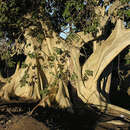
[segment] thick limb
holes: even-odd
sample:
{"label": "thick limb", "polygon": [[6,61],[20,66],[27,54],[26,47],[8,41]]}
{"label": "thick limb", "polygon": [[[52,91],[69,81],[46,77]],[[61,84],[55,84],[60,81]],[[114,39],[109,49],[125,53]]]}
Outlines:
{"label": "thick limb", "polygon": [[[100,101],[100,96],[97,87],[97,85],[99,78],[104,70],[117,55],[125,48],[129,45],[130,45],[130,30],[126,30],[122,27],[122,23],[119,19],[119,21],[117,21],[117,24],[114,30],[108,39],[101,44],[96,50],[88,59],[85,63],[82,70],[82,74],[84,75],[86,70],[90,70],[93,71],[93,76],[89,76],[88,80],[84,82],[85,84],[86,90],[79,89],[81,90],[79,91],[85,91],[86,95],[85,93],[84,95],[89,103],[91,103],[99,105],[101,104]],[[79,92],[82,93],[84,92]]]}

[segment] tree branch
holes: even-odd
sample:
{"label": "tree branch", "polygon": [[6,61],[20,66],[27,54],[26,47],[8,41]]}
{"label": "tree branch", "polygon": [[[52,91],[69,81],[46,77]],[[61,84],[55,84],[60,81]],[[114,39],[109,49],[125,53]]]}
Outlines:
{"label": "tree branch", "polygon": [[111,17],[115,10],[117,10],[124,7],[128,5],[129,4],[126,4],[122,5],[122,4],[119,0],[115,0],[109,8],[108,11],[108,15],[105,14],[105,12],[103,17],[102,15],[100,19],[101,23],[101,27],[104,27],[106,24],[109,18]]}
{"label": "tree branch", "polygon": [[[129,45],[130,45],[130,28],[129,30],[124,29],[122,24],[123,24],[121,20],[118,20],[115,28],[112,33],[106,41],[104,41],[88,59],[83,66],[83,67],[82,71],[83,77],[87,69],[88,70],[93,71],[93,76],[88,76],[88,80],[84,82],[85,84],[86,90],[79,89],[82,91],[84,91],[86,92],[85,96],[89,101],[87,102],[91,103],[100,104],[100,97],[97,88],[97,82],[100,76],[106,67],[121,51]],[[81,91],[80,93],[82,93]]]}
{"label": "tree branch", "polygon": [[[129,34],[130,36],[130,30],[127,29],[127,30],[124,29],[122,24],[123,24],[121,20],[118,20],[115,28],[109,38],[105,41],[104,41],[97,51],[94,51],[96,52],[92,54],[86,62],[83,67],[83,73],[86,71],[84,70],[89,68],[89,69],[94,71],[95,75],[94,73],[95,76],[97,72],[97,70],[98,72],[100,67],[104,69],[104,66],[101,66],[104,64],[106,64],[105,66],[109,64],[115,56],[116,55],[118,55],[122,49],[123,49],[130,44],[129,40],[130,40]],[[102,64],[98,66],[99,62]],[[100,76],[98,75],[96,79]],[[110,55],[110,57],[107,56]],[[100,48],[100,52],[99,50]],[[106,59],[108,60],[105,60]]]}

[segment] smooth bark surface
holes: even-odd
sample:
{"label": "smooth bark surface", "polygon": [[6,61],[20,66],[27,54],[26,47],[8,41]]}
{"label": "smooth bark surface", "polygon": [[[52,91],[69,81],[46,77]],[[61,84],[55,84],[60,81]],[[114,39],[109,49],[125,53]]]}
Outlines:
{"label": "smooth bark surface", "polygon": [[[6,80],[1,75],[0,79],[0,83],[1,87],[0,92],[0,99],[10,102],[12,97],[17,97],[21,100],[29,101],[28,100],[36,101],[41,100],[39,104],[40,105],[45,107],[46,105],[51,106],[52,101],[56,100],[62,108],[72,108],[72,104],[70,98],[68,87],[68,81],[77,92],[78,97],[84,102],[89,104],[93,104],[99,106],[98,108],[105,110],[106,105],[111,108],[108,95],[109,95],[109,89],[110,89],[112,61],[118,54],[130,44],[130,29],[124,29],[121,20],[118,20],[116,26],[110,36],[104,41],[100,45],[96,46],[96,47],[93,53],[87,60],[81,68],[79,61],[80,53],[80,49],[83,45],[82,43],[83,39],[88,41],[93,40],[93,37],[88,35],[87,34],[86,39],[82,37],[85,37],[82,33],[77,34],[82,38],[78,41],[74,40],[71,44],[67,44],[62,40],[58,43],[59,39],[57,35],[53,32],[51,37],[46,37],[40,45],[36,39],[28,35],[28,30],[25,32],[26,44],[30,44],[30,46],[24,48],[24,53],[27,57],[24,63],[29,66],[25,68],[20,68],[18,64],[15,72],[10,78],[10,82],[6,82]],[[56,56],[53,62],[53,67],[50,66],[49,58],[55,54],[55,48],[60,48],[64,52],[69,50],[69,56],[64,58],[64,62],[61,62],[61,59],[65,53]],[[27,82],[25,86],[21,87],[21,81],[25,74],[26,72],[28,76],[27,78]],[[83,80],[86,70],[90,70],[94,73],[90,76],[89,75],[87,80]],[[69,69],[70,74],[63,77],[56,77],[59,72],[62,74],[66,73]],[[34,53],[39,57],[31,58],[27,55],[32,53]],[[77,79],[71,80],[69,76],[74,74],[75,74]],[[44,93],[44,96],[40,94],[40,91],[43,91],[47,89],[47,93]],[[43,25],[43,29],[45,29],[48,33],[48,28]],[[58,66],[63,65],[63,70]],[[112,106],[113,109],[116,109],[116,107]],[[34,48],[41,48],[38,50]]]}

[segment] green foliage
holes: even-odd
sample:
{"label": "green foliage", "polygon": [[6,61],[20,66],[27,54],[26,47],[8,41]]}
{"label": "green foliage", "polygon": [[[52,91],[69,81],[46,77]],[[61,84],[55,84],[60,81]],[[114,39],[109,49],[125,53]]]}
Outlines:
{"label": "green foliage", "polygon": [[130,1],[128,0],[120,0],[122,4],[129,3]]}
{"label": "green foliage", "polygon": [[97,25],[99,24],[97,18],[97,17],[94,10],[94,6],[98,5],[98,1],[96,1],[88,0],[86,4],[85,5],[85,1],[81,0],[76,0],[78,1],[72,0],[68,1],[66,1],[65,6],[65,8],[62,16],[65,18],[65,22],[68,23],[70,23],[70,26],[73,22],[73,24],[76,28],[77,32],[78,30],[82,30],[88,33],[90,32],[94,32],[97,31]]}
{"label": "green foliage", "polygon": [[48,57],[48,61],[54,62],[53,61],[55,60],[55,56],[50,56]]}
{"label": "green foliage", "polygon": [[84,74],[83,78],[84,82],[86,80],[88,80],[89,76],[93,76],[93,71],[89,70],[85,70],[85,74]]}
{"label": "green foliage", "polygon": [[85,70],[85,74],[89,76],[93,76],[93,71],[89,70]]}
{"label": "green foliage", "polygon": [[58,83],[58,80],[56,79],[48,86],[52,87],[56,87]]}
{"label": "green foliage", "polygon": [[55,51],[57,55],[61,55],[63,52],[61,48],[54,48],[54,52]]}
{"label": "green foliage", "polygon": [[23,68],[27,68],[29,66],[27,65],[28,64],[22,63],[21,67]]}
{"label": "green foliage", "polygon": [[26,70],[24,74],[24,75],[20,81],[20,83],[21,87],[26,86],[24,85],[28,84],[27,78],[28,80],[29,77],[28,70]]}
{"label": "green foliage", "polygon": [[10,68],[15,66],[16,63],[10,59],[7,61],[8,67],[10,67]]}
{"label": "green foliage", "polygon": [[3,54],[2,52],[1,59],[4,60],[8,60],[10,58],[10,54],[9,51],[8,51]]}
{"label": "green foliage", "polygon": [[126,60],[126,65],[130,65],[130,56],[129,59]]}
{"label": "green foliage", "polygon": [[52,72],[48,72],[52,75],[54,76],[56,75]]}
{"label": "green foliage", "polygon": [[76,73],[74,72],[73,72],[70,78],[71,80],[72,81],[78,80],[77,79],[78,77]]}
{"label": "green foliage", "polygon": [[121,17],[122,16],[127,16],[125,17],[130,18],[130,9],[122,10],[124,9],[118,11],[118,15]]}
{"label": "green foliage", "polygon": [[125,63],[126,65],[130,65],[130,49],[129,47],[128,52],[125,56],[125,60],[126,62]]}
{"label": "green foliage", "polygon": [[4,33],[0,31],[0,38],[3,38],[4,37]]}
{"label": "green foliage", "polygon": [[44,88],[44,90],[40,90],[40,94],[42,97],[43,99],[47,94],[48,96],[49,92],[48,88]]}
{"label": "green foliage", "polygon": [[72,32],[68,35],[68,36],[66,40],[66,42],[70,43],[70,45],[72,41],[78,42],[80,39],[80,38],[76,33]]}
{"label": "green foliage", "polygon": [[49,62],[49,67],[52,68],[54,67],[54,63],[53,62]]}
{"label": "green foliage", "polygon": [[[10,37],[12,39],[17,39],[22,32],[23,32],[26,27],[28,27],[34,23],[37,23],[32,19],[33,20],[25,18],[25,15],[28,13],[32,13],[36,10],[39,5],[39,1],[25,0],[21,1],[17,0],[6,1],[0,0],[0,31],[3,32],[8,32],[8,37]],[[35,8],[34,10],[34,6],[35,4]]]}
{"label": "green foliage", "polygon": [[28,56],[31,58],[36,58],[37,56],[35,52],[31,53],[28,53]]}
{"label": "green foliage", "polygon": [[[24,30],[30,26],[35,26],[35,27],[31,32],[32,36],[38,37],[37,38],[37,40],[41,43],[45,37],[44,30],[40,28],[42,28],[40,21],[43,21],[47,23],[47,25],[50,29],[50,31],[53,30],[59,33],[61,32],[61,27],[65,27],[69,24],[71,28],[70,32],[84,31],[86,33],[97,33],[98,29],[100,25],[99,20],[98,18],[100,14],[96,16],[95,9],[98,6],[102,6],[104,5],[104,1],[96,0],[85,0],[87,1],[81,0],[21,0],[23,1],[15,0],[5,0],[7,1],[0,0],[0,36],[3,36],[2,32],[8,32],[8,36],[12,39],[17,39],[21,33],[24,33]],[[129,11],[125,11],[121,12],[119,14],[123,14],[126,16],[124,17],[129,17]],[[129,0],[120,0],[122,4],[125,4],[129,2]],[[113,1],[110,1],[109,4],[112,4]],[[30,17],[25,17],[28,15]]]}
{"label": "green foliage", "polygon": [[31,29],[29,35],[33,36],[31,37],[36,37],[36,38],[39,43],[43,43],[42,42],[45,37],[45,35],[43,31],[45,30],[41,29],[43,27],[39,26],[40,24],[39,22],[39,25],[35,25],[37,26],[33,29]]}
{"label": "green foliage", "polygon": [[128,17],[130,18],[130,9],[125,11],[124,10],[124,14]]}

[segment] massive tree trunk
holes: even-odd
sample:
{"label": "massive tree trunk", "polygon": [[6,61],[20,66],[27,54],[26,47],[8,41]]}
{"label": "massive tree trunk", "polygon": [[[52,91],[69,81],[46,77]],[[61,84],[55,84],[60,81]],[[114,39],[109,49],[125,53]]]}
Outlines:
{"label": "massive tree trunk", "polygon": [[[82,39],[87,42],[93,40],[93,37],[86,35],[86,37],[79,33],[80,37],[80,40],[74,40],[69,43],[59,38],[56,33],[52,32],[51,34],[46,26],[44,24],[42,27],[46,32],[45,38],[40,45],[36,39],[28,34],[29,30],[30,29],[26,30],[24,35],[26,39],[26,44],[24,47],[24,54],[26,55],[26,59],[24,62],[25,67],[21,67],[18,63],[15,72],[12,76],[8,78],[11,82],[7,82],[1,75],[0,78],[0,100],[7,102],[14,102],[15,97],[18,97],[18,102],[23,101],[40,101],[39,105],[45,106],[48,105],[50,106],[53,101],[57,101],[62,108],[72,108],[72,104],[70,98],[68,87],[68,83],[70,83],[72,87],[76,90],[78,96],[83,102],[96,105],[99,109],[105,110],[107,105],[108,109],[112,108],[116,110],[120,108],[110,105],[109,96],[109,92],[111,79],[112,65],[112,60],[124,49],[130,44],[130,29],[124,29],[121,20],[118,20],[116,25],[110,36],[104,41],[100,45],[96,46],[96,48],[91,56],[87,60],[81,68],[79,61],[80,53],[80,49],[83,45]],[[120,109],[121,112],[129,112],[123,109]]]}
{"label": "massive tree trunk", "polygon": [[[99,105],[101,100],[100,99],[100,94],[102,94],[104,90],[103,90],[102,86],[99,86],[101,81],[100,81],[103,74],[103,72],[107,66],[108,69],[106,69],[106,76],[107,76],[105,80],[107,85],[107,80],[110,78],[109,73],[111,73],[111,69],[109,69],[110,63],[119,53],[129,45],[130,45],[130,30],[126,30],[124,29],[121,21],[119,20],[117,23],[115,28],[112,33],[107,40],[102,43],[100,47],[99,45],[98,48],[96,50],[89,58],[85,63],[83,67],[82,72],[83,76],[85,74],[85,70],[89,70],[93,71],[93,76],[89,77],[89,79],[88,80],[84,82],[86,87],[86,97],[89,101],[88,102],[92,103],[97,104]],[[109,88],[108,86],[107,90]],[[105,74],[104,77],[105,79]]]}

